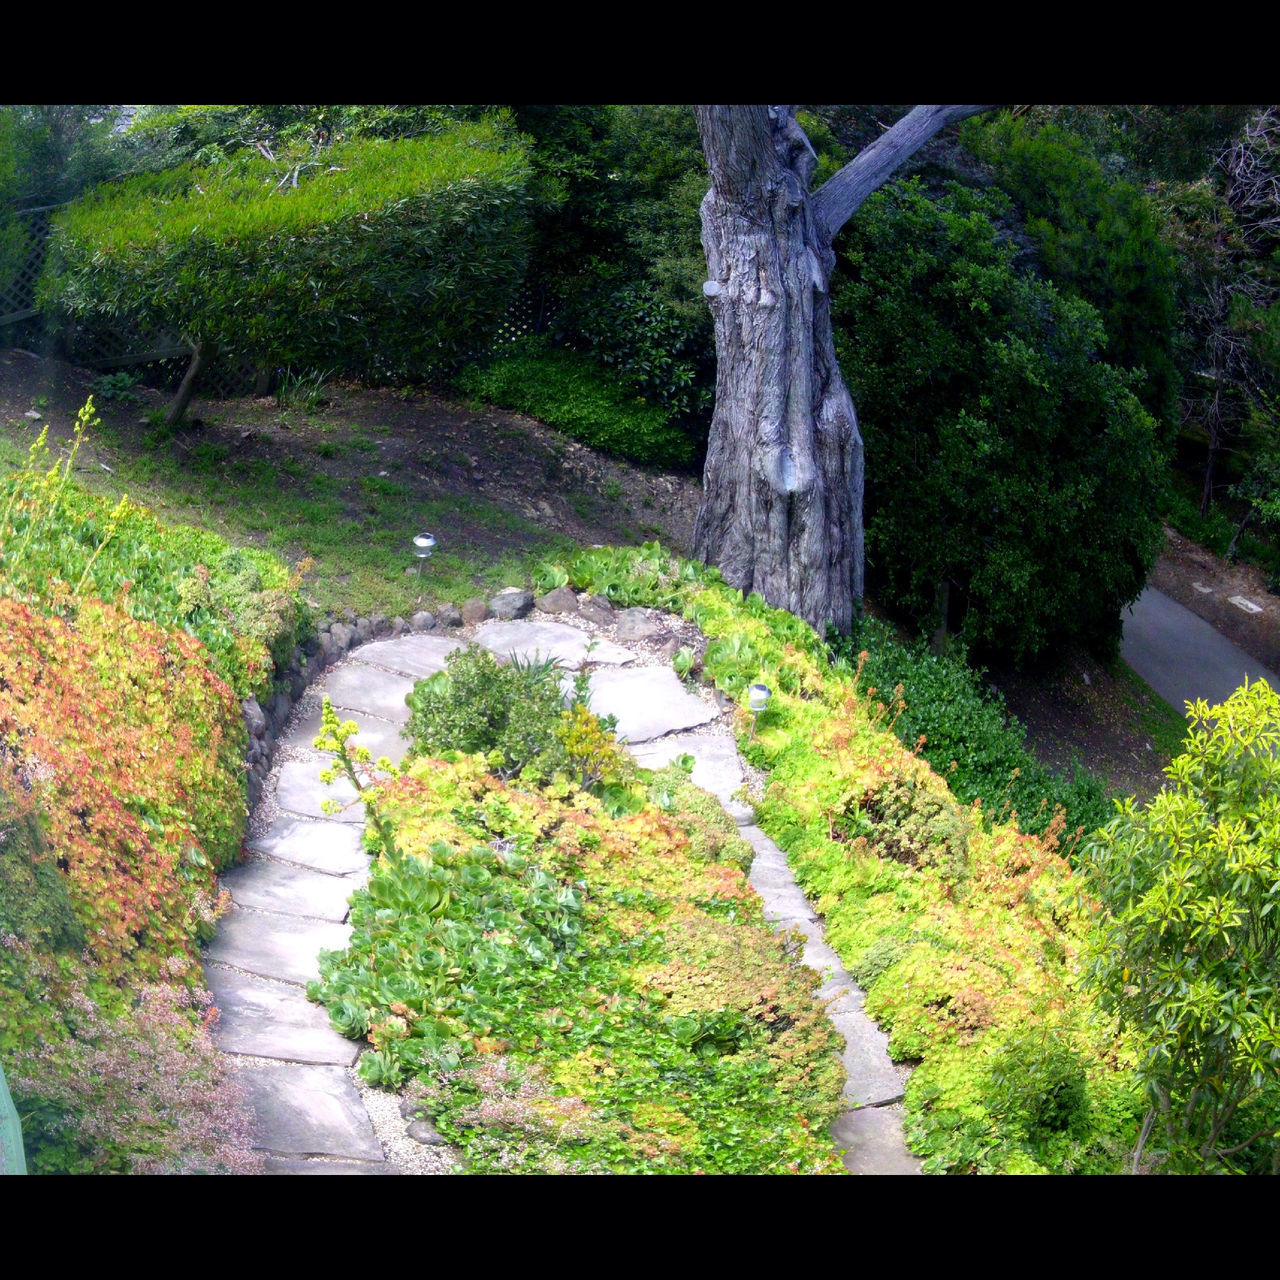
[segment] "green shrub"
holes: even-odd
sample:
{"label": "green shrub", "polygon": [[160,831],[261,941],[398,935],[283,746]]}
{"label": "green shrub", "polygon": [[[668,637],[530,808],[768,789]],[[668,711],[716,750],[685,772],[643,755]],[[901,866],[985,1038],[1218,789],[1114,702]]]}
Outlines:
{"label": "green shrub", "polygon": [[1148,1112],[1132,1158],[1137,1169],[1149,1139],[1172,1171],[1279,1171],[1280,1161],[1280,920],[1274,910],[1280,891],[1280,696],[1263,681],[1238,689],[1222,706],[1194,705],[1185,752],[1169,766],[1170,784],[1142,809],[1129,800],[1084,851],[1087,888],[1099,904],[1084,977],[1103,1009],[1113,1011],[1141,1051],[1137,1074],[1147,1092]]}
{"label": "green shrub", "polygon": [[85,930],[75,914],[66,883],[46,845],[39,806],[28,790],[43,769],[38,765],[16,763],[12,749],[0,748],[4,759],[0,766],[0,934],[11,934],[45,950],[79,951],[85,945]]}
{"label": "green shrub", "polygon": [[527,225],[524,190],[529,171],[521,148],[501,123],[486,121],[407,141],[359,140],[332,147],[315,157],[274,162],[253,151],[206,169],[186,164],[96,189],[57,218],[40,293],[46,307],[86,322],[137,319],[250,355],[263,366],[334,367],[351,374],[381,378],[440,374],[468,351],[486,344],[523,271]]}
{"label": "green shrub", "polygon": [[411,713],[407,729],[415,754],[436,753],[449,750],[486,755],[500,777],[511,778],[527,768],[547,778],[565,758],[556,741],[564,705],[559,683],[559,672],[553,661],[500,665],[489,651],[473,644],[449,654],[445,670],[417,683],[407,698]]}
{"label": "green shrub", "polygon": [[985,818],[1002,818],[1015,811],[1022,830],[1038,833],[1046,831],[1061,807],[1068,830],[1090,831],[1107,821],[1111,804],[1101,783],[1079,767],[1071,779],[1063,779],[1043,767],[1025,743],[1025,728],[1006,712],[1002,699],[985,689],[981,672],[967,666],[962,649],[935,656],[922,641],[908,647],[898,642],[891,627],[876,619],[866,619],[853,637],[828,636],[833,655],[856,664],[859,648],[867,654],[861,665],[861,688],[875,689],[880,700],[891,701],[892,691],[901,686],[902,709],[893,721],[893,731],[905,746],[916,747],[943,777],[957,799],[966,805],[981,799]]}
{"label": "green shrub", "polygon": [[646,402],[660,405],[673,420],[704,423],[708,422],[714,398],[714,382],[705,376],[705,335],[688,319],[663,301],[652,283],[630,282],[592,300],[575,325],[575,345],[615,371],[626,385]]}
{"label": "green shrub", "polygon": [[1130,392],[1131,377],[1099,359],[1103,331],[1093,308],[1014,268],[1014,251],[999,235],[1000,202],[953,185],[936,200],[913,183],[873,195],[849,229],[843,278],[832,287],[838,351],[860,413],[867,454],[867,576],[878,598],[931,633],[941,620],[943,590],[949,624],[976,649],[1005,653],[1020,663],[1082,644],[1106,653],[1118,643],[1121,608],[1139,593],[1161,540],[1155,509],[1161,460],[1153,421]]}
{"label": "green shrub", "polygon": [[694,459],[694,442],[691,436],[672,423],[667,408],[621,389],[617,381],[587,356],[564,350],[550,350],[538,344],[515,344],[488,367],[470,366],[456,382],[461,392],[535,417],[593,448],[640,463],[659,466],[688,467]]}
{"label": "green shrub", "polygon": [[992,1060],[990,1071],[990,1084],[986,1102],[992,1114],[1018,1127],[1033,1149],[1041,1148],[1058,1134],[1077,1139],[1086,1135],[1090,1126],[1087,1064],[1082,1054],[1073,1046],[1061,1027],[1035,1027],[1014,1037]]}

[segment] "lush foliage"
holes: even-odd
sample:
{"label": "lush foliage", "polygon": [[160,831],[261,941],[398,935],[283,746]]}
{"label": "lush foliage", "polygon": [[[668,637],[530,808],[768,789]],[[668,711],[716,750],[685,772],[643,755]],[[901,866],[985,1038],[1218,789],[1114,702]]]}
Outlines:
{"label": "lush foliage", "polygon": [[92,398],[81,411],[65,461],[51,463],[45,430],[32,444],[23,470],[0,483],[0,594],[74,617],[78,600],[95,596],[116,601],[134,620],[187,630],[207,647],[209,664],[243,696],[268,688],[273,661],[287,655],[309,622],[297,594],[297,581],[277,558],[259,550],[232,548],[215,535],[191,527],[164,528],[148,510],[123,498],[113,506],[74,485],[70,479],[84,435],[95,423]]}
{"label": "lush foliage", "polygon": [[[869,687],[865,669],[836,658],[804,622],[727,588],[714,570],[670,558],[654,543],[639,549],[594,549],[557,566],[574,585],[636,604],[679,610],[708,636],[703,677],[741,701],[756,678],[771,686],[773,696],[750,734],[745,708],[739,719],[739,750],[770,779],[757,820],[784,849],[811,899],[826,917],[828,940],[868,993],[868,1006],[890,1032],[892,1054],[918,1062],[907,1095],[907,1137],[930,1171],[1115,1172],[1136,1135],[1143,1105],[1126,1044],[1105,1021],[1094,1025],[1076,989],[1076,958],[1087,927],[1072,870],[1058,847],[1065,828],[1061,814],[1038,837],[1020,830],[1006,810],[991,822],[980,804],[962,805],[922,757],[888,731],[902,711],[899,692],[889,699]],[[1024,811],[1040,821],[1041,804],[1029,796]]]}
{"label": "lush foliage", "polygon": [[534,416],[592,447],[641,463],[688,467],[694,456],[693,438],[673,423],[668,410],[621,386],[589,358],[567,350],[546,348],[543,344],[527,342],[514,345],[490,366],[470,366],[457,381],[463,393]]}
{"label": "lush foliage", "polygon": [[531,781],[548,781],[557,769],[569,766],[561,729],[565,708],[560,685],[561,673],[553,660],[527,663],[516,659],[501,666],[489,651],[473,644],[448,655],[446,669],[417,683],[407,699],[411,713],[407,729],[415,754],[455,751],[483,754],[494,773],[506,780],[521,774]]}
{"label": "lush foliage", "polygon": [[1138,1168],[1149,1137],[1171,1170],[1277,1171],[1280,1166],[1280,921],[1275,911],[1280,888],[1280,697],[1264,682],[1238,689],[1223,706],[1195,705],[1186,750],[1169,768],[1170,785],[1141,810],[1130,801],[1086,850],[1087,886],[1098,902],[1098,919],[1085,976],[1104,1009],[1113,1010],[1139,1050],[1138,1074],[1146,1089],[1150,1109],[1132,1159]]}
{"label": "lush foliage", "polygon": [[1160,462],[1153,422],[1131,395],[1128,376],[1098,359],[1102,333],[1092,308],[1013,268],[1013,251],[996,233],[997,203],[956,186],[936,201],[913,184],[872,196],[849,229],[846,256],[848,279],[832,294],[838,350],[857,404],[867,449],[867,574],[893,606],[930,631],[944,614],[974,648],[1004,651],[1022,662],[1081,643],[1106,651],[1118,641],[1120,609],[1139,592],[1161,539],[1154,509]]}
{"label": "lush foliage", "polygon": [[838,1171],[839,1163],[819,1133],[834,1113],[841,1083],[833,1030],[809,995],[810,979],[763,922],[742,870],[751,855],[725,816],[686,803],[690,787],[676,768],[656,776],[645,807],[610,820],[595,797],[563,781],[547,789],[518,789],[487,774],[479,756],[448,763],[426,758],[367,798],[395,834],[351,908],[354,933],[347,953],[322,955],[322,980],[310,988],[343,1033],[368,1037],[375,1050],[360,1060],[365,1078],[392,1085],[414,1078],[410,1091],[443,1132],[464,1146],[473,1171],[658,1171],[687,1172]]}
{"label": "lush foliage", "polygon": [[180,631],[165,632],[98,601],[83,602],[74,626],[7,599],[0,602],[4,639],[0,651],[0,731],[11,766],[39,775],[50,848],[66,876],[66,888],[99,970],[114,977],[129,971],[158,972],[172,954],[194,957],[202,927],[214,918],[215,872],[237,858],[246,815],[243,778],[245,734],[239,706],[231,690],[209,671],[200,645]]}
{"label": "lush foliage", "polygon": [[862,651],[861,682],[869,697],[877,697],[893,709],[892,730],[903,744],[918,751],[948,783],[953,795],[965,805],[980,799],[985,817],[1015,818],[1023,831],[1044,833],[1061,808],[1068,831],[1091,831],[1110,817],[1110,804],[1100,783],[1081,769],[1069,781],[1045,770],[1025,743],[1025,729],[1004,709],[1003,700],[987,691],[980,672],[968,665],[961,649],[934,655],[922,641],[909,648],[897,641],[891,628],[876,619],[865,619],[850,637],[828,636],[834,652],[855,665]]}
{"label": "lush foliage", "polygon": [[245,731],[237,692],[221,676],[235,678],[243,694],[270,676],[271,648],[294,634],[299,612],[285,567],[263,555],[241,555],[208,533],[162,529],[149,513],[123,499],[111,509],[71,483],[75,455],[93,409],[84,411],[64,464],[50,464],[44,434],[31,449],[25,469],[0,487],[0,1049],[23,1123],[29,1168],[43,1172],[240,1171],[257,1168],[238,1095],[208,1037],[208,999],[196,988],[198,946],[227,902],[214,877],[239,855],[246,815],[244,772]]}
{"label": "lush foliage", "polygon": [[207,1029],[211,1018],[207,996],[186,985],[186,961],[172,960],[164,982],[142,983],[127,1001],[81,961],[67,954],[50,955],[9,933],[0,933],[0,1048],[22,1125],[29,1172],[75,1174],[260,1173],[261,1156],[253,1150],[248,1110],[224,1056],[214,1048]]}
{"label": "lush foliage", "polygon": [[1046,274],[1066,295],[1087,300],[1102,315],[1106,336],[1101,355],[1116,366],[1147,374],[1136,390],[1145,407],[1171,433],[1178,421],[1179,380],[1175,364],[1176,314],[1175,261],[1155,205],[1136,184],[1107,175],[1082,142],[1052,125],[1040,129],[1008,116],[973,122],[965,130],[966,141],[992,165],[998,183],[1016,199],[1027,215],[1027,230],[1035,242]]}
{"label": "lush foliage", "polygon": [[332,367],[371,377],[438,375],[472,348],[484,345],[523,272],[528,167],[518,143],[500,122],[481,122],[410,140],[362,139],[328,148],[316,157],[280,161],[242,151],[206,169],[184,164],[97,189],[59,217],[42,292],[47,305],[85,320],[137,317],[251,355],[266,366]]}

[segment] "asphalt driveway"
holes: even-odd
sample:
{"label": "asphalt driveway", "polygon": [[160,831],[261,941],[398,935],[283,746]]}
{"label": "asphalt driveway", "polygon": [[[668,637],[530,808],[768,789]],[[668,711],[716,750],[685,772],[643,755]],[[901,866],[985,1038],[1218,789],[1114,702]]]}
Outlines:
{"label": "asphalt driveway", "polygon": [[1165,700],[1179,712],[1185,711],[1185,703],[1203,697],[1211,706],[1225,701],[1245,680],[1265,679],[1273,689],[1280,690],[1280,677],[1216,632],[1208,623],[1152,587],[1147,587],[1123,616],[1122,658]]}

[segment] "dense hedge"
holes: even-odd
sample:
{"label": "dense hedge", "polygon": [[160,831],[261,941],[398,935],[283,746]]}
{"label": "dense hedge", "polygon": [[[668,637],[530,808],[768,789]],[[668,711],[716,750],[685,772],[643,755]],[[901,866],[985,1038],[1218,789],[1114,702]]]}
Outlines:
{"label": "dense hedge", "polygon": [[500,121],[459,125],[440,134],[402,141],[363,139],[331,147],[312,160],[277,163],[255,153],[238,153],[219,165],[202,168],[187,164],[97,188],[59,216],[40,293],[46,307],[85,319],[134,317],[249,354],[265,366],[323,367],[371,377],[424,376],[449,368],[463,353],[486,343],[524,270],[528,165],[519,142]]}
{"label": "dense hedge", "polygon": [[456,385],[464,393],[513,410],[529,414],[593,448],[643,464],[689,468],[695,457],[695,438],[672,419],[671,411],[620,385],[617,380],[584,354],[528,342],[515,345],[487,366],[477,365],[464,370]]}

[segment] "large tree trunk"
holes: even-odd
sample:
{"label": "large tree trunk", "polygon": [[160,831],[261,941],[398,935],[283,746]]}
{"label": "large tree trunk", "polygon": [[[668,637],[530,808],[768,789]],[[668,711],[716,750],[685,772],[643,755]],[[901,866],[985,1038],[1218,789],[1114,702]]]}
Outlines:
{"label": "large tree trunk", "polygon": [[704,290],[713,311],[717,349],[717,392],[704,478],[704,501],[695,527],[694,555],[717,565],[730,585],[759,594],[821,628],[827,620],[848,631],[862,587],[862,446],[852,402],[835,359],[826,289],[835,258],[829,242],[816,228],[808,191],[816,157],[786,108],[697,108],[713,184],[702,204],[703,240],[710,273]]}
{"label": "large tree trunk", "polygon": [[853,405],[835,358],[827,288],[835,260],[831,239],[857,208],[906,158],[945,125],[988,107],[917,107],[810,197],[815,155],[788,106],[700,106],[695,108],[712,184],[700,210],[709,274],[703,290],[714,313],[717,356],[717,392],[704,475],[704,498],[694,532],[694,555],[719,567],[727,581],[803,618],[820,630],[829,622],[847,632],[863,590],[863,449]]}

